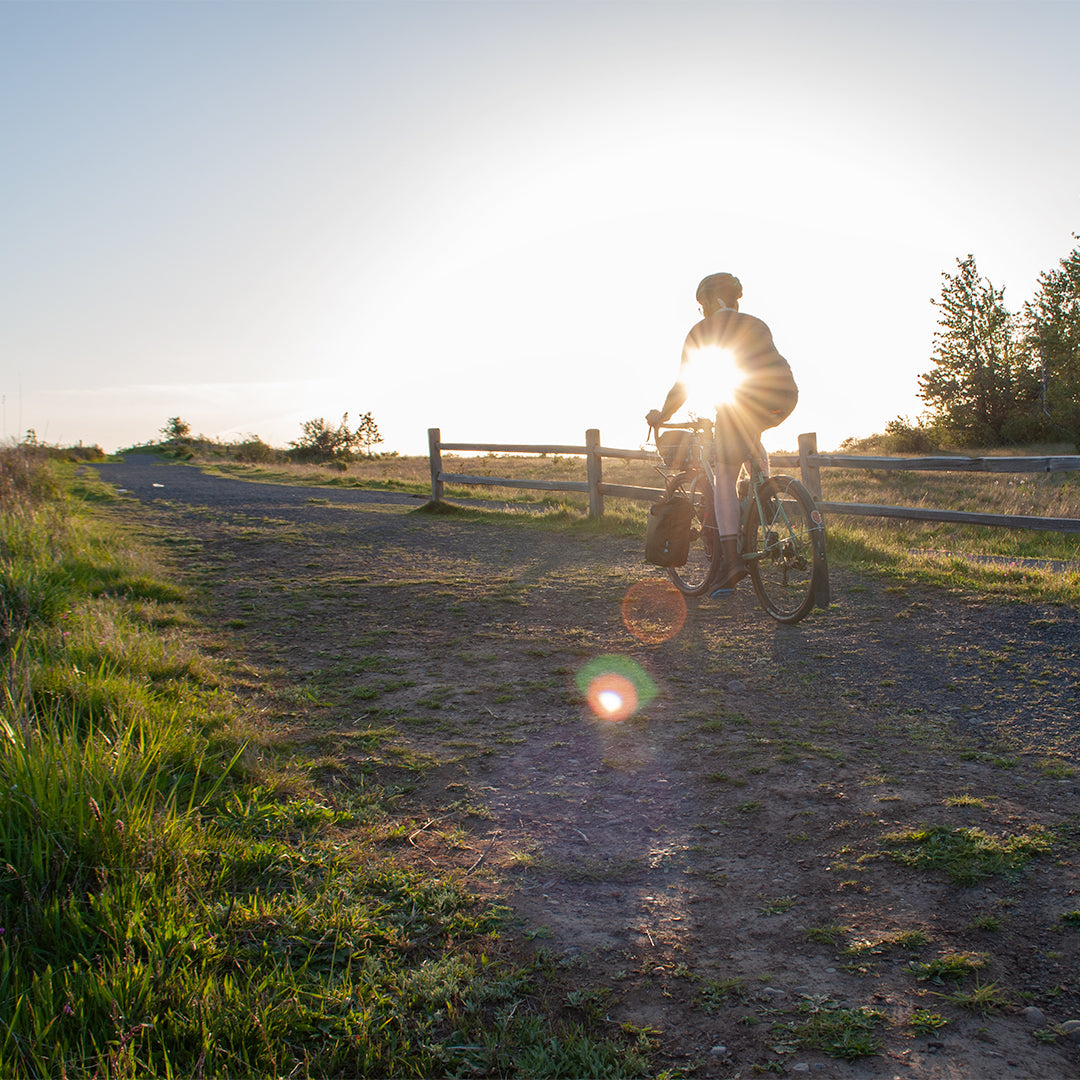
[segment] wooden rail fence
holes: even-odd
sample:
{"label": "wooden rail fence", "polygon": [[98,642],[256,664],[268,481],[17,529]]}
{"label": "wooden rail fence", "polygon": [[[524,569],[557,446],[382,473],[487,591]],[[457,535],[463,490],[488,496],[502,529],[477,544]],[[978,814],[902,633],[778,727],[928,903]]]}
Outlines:
{"label": "wooden rail fence", "polygon": [[[603,447],[598,429],[587,430],[585,445],[530,445],[463,443],[443,443],[439,428],[428,429],[433,502],[443,501],[445,483],[587,493],[590,517],[602,516],[605,496],[653,502],[663,494],[662,488],[609,484],[603,481],[604,458],[658,462],[656,452]],[[801,479],[825,513],[933,521],[1072,533],[1080,533],[1080,518],[1055,518],[823,501],[820,474],[821,468],[1008,473],[1040,473],[1080,471],[1080,456],[966,458],[957,456],[881,457],[818,453],[815,433],[799,435],[799,455],[770,454],[771,465],[799,468]],[[500,453],[581,455],[586,461],[586,481],[534,480],[443,472],[442,451]]]}

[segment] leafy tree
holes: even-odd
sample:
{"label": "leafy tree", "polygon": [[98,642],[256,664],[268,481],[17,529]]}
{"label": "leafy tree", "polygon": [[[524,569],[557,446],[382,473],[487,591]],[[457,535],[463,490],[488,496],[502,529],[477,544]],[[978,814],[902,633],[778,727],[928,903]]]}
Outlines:
{"label": "leafy tree", "polygon": [[189,424],[180,417],[170,417],[165,426],[159,432],[165,436],[167,441],[174,441],[186,439],[190,436],[191,429]]}
{"label": "leafy tree", "polygon": [[322,417],[303,422],[301,439],[290,442],[290,455],[299,460],[323,462],[329,461],[346,462],[352,459],[359,450],[369,454],[372,446],[383,441],[370,411],[363,415],[355,431],[349,428],[349,415],[346,411],[337,427],[333,427]]}
{"label": "leafy tree", "polygon": [[370,456],[373,446],[383,442],[383,438],[380,433],[371,412],[367,412],[361,416],[354,433],[355,444],[362,449],[364,454]]}
{"label": "leafy tree", "polygon": [[1080,453],[1080,246],[1060,261],[1058,269],[1045,272],[1039,277],[1039,289],[1034,300],[1025,306],[1026,341],[1037,367],[1039,382],[1038,393],[1040,412],[1046,417],[1050,431],[1067,432]]}
{"label": "leafy tree", "polygon": [[988,279],[979,276],[974,256],[958,261],[958,274],[942,273],[944,281],[940,300],[933,302],[940,310],[939,328],[934,337],[933,369],[919,377],[920,395],[930,409],[935,424],[959,442],[970,444],[997,444],[1008,438],[1006,428],[1011,415],[1030,407],[1038,392],[1027,355],[1020,342],[1018,318],[1004,306],[1003,290],[996,289]]}

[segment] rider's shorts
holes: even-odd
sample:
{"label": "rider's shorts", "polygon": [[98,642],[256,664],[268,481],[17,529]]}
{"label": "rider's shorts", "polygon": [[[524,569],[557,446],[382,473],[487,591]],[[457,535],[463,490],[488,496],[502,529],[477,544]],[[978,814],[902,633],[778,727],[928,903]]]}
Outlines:
{"label": "rider's shorts", "polygon": [[798,391],[793,383],[784,386],[740,388],[735,403],[720,406],[717,411],[714,433],[714,444],[717,463],[739,465],[752,455],[764,431],[779,425],[793,412],[798,400]]}

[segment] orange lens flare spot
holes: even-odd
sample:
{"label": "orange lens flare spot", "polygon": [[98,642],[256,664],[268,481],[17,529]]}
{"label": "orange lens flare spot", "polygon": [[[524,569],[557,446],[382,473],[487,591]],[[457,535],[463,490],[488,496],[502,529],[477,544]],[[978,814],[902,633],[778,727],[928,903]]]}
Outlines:
{"label": "orange lens flare spot", "polygon": [[622,721],[633,715],[638,708],[638,693],[633,681],[619,673],[609,672],[595,676],[587,687],[586,698],[588,705],[598,718],[613,721]]}
{"label": "orange lens flare spot", "polygon": [[644,644],[660,644],[673,638],[681,631],[686,621],[687,613],[685,598],[671,582],[658,578],[652,578],[637,583],[628,590],[623,599],[621,612],[624,625],[633,636]]}
{"label": "orange lens flare spot", "polygon": [[578,689],[592,713],[600,720],[619,721],[627,719],[651,702],[657,695],[657,686],[641,665],[630,657],[615,655],[603,655],[590,660],[575,676]]}

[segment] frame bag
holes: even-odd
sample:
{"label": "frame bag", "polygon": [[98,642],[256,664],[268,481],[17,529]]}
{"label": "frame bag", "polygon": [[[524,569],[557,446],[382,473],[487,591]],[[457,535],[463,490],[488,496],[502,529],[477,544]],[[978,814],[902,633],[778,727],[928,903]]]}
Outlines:
{"label": "frame bag", "polygon": [[671,495],[651,506],[646,535],[645,554],[646,561],[659,566],[669,567],[685,565],[689,553],[692,511],[690,500],[683,495]]}

